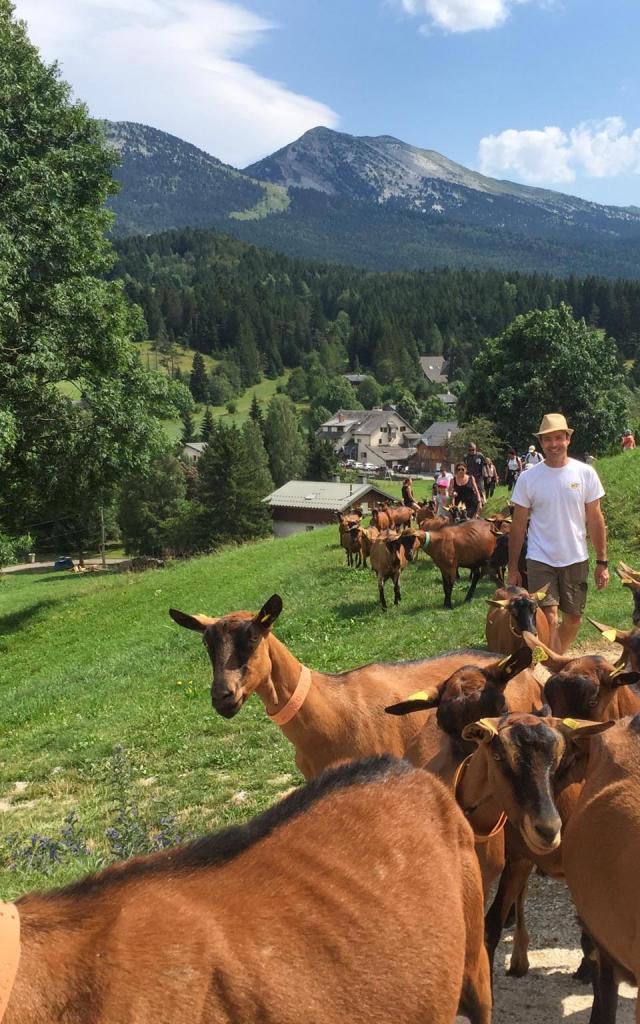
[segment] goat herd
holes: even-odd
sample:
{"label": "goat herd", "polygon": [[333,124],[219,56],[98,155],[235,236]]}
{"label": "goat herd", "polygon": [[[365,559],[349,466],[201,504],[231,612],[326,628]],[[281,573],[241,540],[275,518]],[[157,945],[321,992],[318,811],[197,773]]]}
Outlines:
{"label": "goat herd", "polygon": [[[568,884],[583,931],[582,975],[594,985],[592,1024],[614,1024],[619,978],[640,979],[640,908],[636,879],[640,855],[640,624],[640,575],[622,563],[617,571],[634,595],[634,627],[623,631],[595,623],[605,639],[623,646],[616,664],[600,656],[564,657],[550,650],[537,623],[538,594],[504,587],[491,606],[486,627],[492,650],[458,650],[415,662],[368,665],[330,676],[305,667],[272,631],[283,604],[276,594],[256,613],[238,611],[216,618],[170,610],[175,623],[200,633],[213,668],[212,703],[219,715],[231,720],[254,692],[291,745],[307,784],[247,823],[166,851],[132,860],[50,893],[30,894],[0,908],[0,1000],[9,998],[3,1024],[302,1024],[405,1024],[451,1024],[459,1012],[478,1024],[489,1024],[492,1011],[491,966],[500,934],[512,910],[516,913],[511,972],[522,976],[528,969],[524,892],[533,867]],[[22,953],[11,993],[12,949],[20,925]],[[551,674],[542,686],[533,667],[540,659]],[[485,916],[485,901],[497,882],[496,893]]]}
{"label": "goat herd", "polygon": [[[473,598],[478,581],[485,572],[499,581],[508,562],[508,536],[511,519],[509,513],[483,518],[466,519],[464,507],[452,506],[448,518],[434,514],[433,503],[428,502],[416,510],[406,506],[394,507],[386,504],[372,509],[370,526],[365,529],[362,524],[362,512],[358,510],[345,515],[338,513],[340,542],[346,552],[347,564],[367,568],[367,557],[377,577],[380,602],[383,610],[387,609],[384,587],[387,580],[392,578],[394,589],[394,604],[398,604],[401,599],[399,580],[402,572],[421,550],[425,550],[440,571],[444,593],[444,607],[450,610],[453,587],[460,568],[469,568],[470,584],[465,600],[469,602]],[[411,524],[415,516],[417,521],[416,528]]]}

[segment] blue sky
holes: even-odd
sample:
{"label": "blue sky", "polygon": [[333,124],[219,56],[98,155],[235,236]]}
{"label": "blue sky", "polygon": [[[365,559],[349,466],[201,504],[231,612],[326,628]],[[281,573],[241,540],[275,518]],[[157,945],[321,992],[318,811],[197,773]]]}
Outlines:
{"label": "blue sky", "polygon": [[28,22],[30,34],[47,59],[59,59],[64,75],[95,116],[140,121],[175,134],[236,166],[245,166],[320,124],[356,135],[390,134],[420,147],[434,149],[467,166],[495,176],[570,192],[598,202],[640,205],[640,73],[636,47],[640,36],[639,0],[530,0],[242,0],[16,0],[16,12]]}

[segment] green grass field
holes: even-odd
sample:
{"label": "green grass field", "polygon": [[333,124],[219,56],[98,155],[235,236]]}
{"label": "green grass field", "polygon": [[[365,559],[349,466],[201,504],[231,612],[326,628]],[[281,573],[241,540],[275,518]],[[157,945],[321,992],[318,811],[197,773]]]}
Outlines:
{"label": "green grass field", "polygon": [[[384,615],[377,604],[377,587],[372,572],[347,568],[334,526],[282,540],[265,540],[142,575],[41,573],[0,577],[0,672],[3,758],[0,767],[0,855],[5,863],[1,883],[5,899],[35,885],[50,885],[81,874],[106,856],[105,827],[113,821],[116,804],[114,750],[120,744],[127,753],[133,777],[130,794],[147,820],[157,823],[166,814],[176,815],[179,831],[200,832],[249,817],[299,780],[290,745],[267,719],[260,701],[253,697],[231,723],[213,714],[209,697],[210,667],[198,635],[181,629],[168,618],[168,607],[219,614],[236,609],[256,609],[275,591],[282,596],[285,608],[275,628],[280,638],[310,667],[332,671],[375,660],[400,660],[420,657],[461,646],[482,646],[489,582],[482,581],[473,604],[463,606],[464,583],[455,587],[453,612],[442,611],[442,587],[431,560],[424,556],[402,576],[403,604]],[[605,504],[612,535],[610,558],[640,563],[637,529],[640,453],[631,453],[601,462],[601,474],[610,493]],[[74,809],[87,834],[91,856],[70,858],[47,874],[25,854],[14,859],[18,870],[7,869],[7,836],[18,834],[22,850],[32,834],[56,835],[67,813]],[[587,613],[612,625],[629,624],[632,599],[614,576],[608,592],[590,591]],[[578,640],[593,640],[597,634],[586,624]],[[504,505],[505,490],[493,500]]]}
{"label": "green grass field", "polygon": [[[288,370],[283,376],[273,379],[265,378],[257,384],[248,389],[240,396],[234,399],[236,406],[236,412],[232,414],[228,413],[225,406],[210,406],[214,417],[221,417],[226,424],[234,423],[240,425],[247,419],[253,399],[254,392],[265,416],[269,400],[276,394],[278,386],[286,383],[289,375]],[[181,436],[183,427],[181,419],[164,420],[164,427],[171,440],[178,440]],[[197,406],[193,416],[199,430],[205,406]],[[303,406],[297,406],[301,410]]]}

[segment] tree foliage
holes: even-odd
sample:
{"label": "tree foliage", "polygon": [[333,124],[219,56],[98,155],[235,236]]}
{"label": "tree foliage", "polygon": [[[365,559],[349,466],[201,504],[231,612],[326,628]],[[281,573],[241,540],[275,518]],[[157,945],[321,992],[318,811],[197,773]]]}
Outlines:
{"label": "tree foliage", "polygon": [[276,487],[280,487],[289,480],[304,478],[307,461],[307,446],[301,431],[297,414],[294,405],[286,395],[276,395],[270,402],[265,422],[264,436],[266,449],[268,453],[271,474]]}
{"label": "tree foliage", "polygon": [[61,81],[56,67],[45,65],[27,38],[24,25],[14,19],[10,0],[0,1],[0,331],[0,520],[12,533],[42,520],[75,522],[78,547],[82,550],[86,523],[99,504],[110,500],[122,474],[143,469],[166,442],[156,415],[171,415],[180,387],[163,375],[143,371],[133,342],[145,335],[141,312],[128,304],[120,282],[103,278],[112,263],[112,250],[104,235],[110,219],[102,204],[114,190],[111,174],[112,155],[98,123],[89,118],[83,104],[71,102],[69,87]]}
{"label": "tree foliage", "polygon": [[459,404],[464,419],[488,414],[495,423],[498,435],[509,443],[525,449],[545,412],[562,411],[575,429],[574,448],[577,452],[603,453],[616,441],[625,425],[626,410],[621,388],[624,378],[617,361],[614,343],[597,330],[574,318],[569,307],[563,303],[558,309],[538,310],[517,318],[501,335],[488,341],[473,365],[467,389]]}
{"label": "tree foliage", "polygon": [[234,425],[227,426],[219,420],[215,425],[208,444],[199,461],[199,499],[203,510],[201,534],[203,546],[215,546],[226,541],[242,541],[268,535],[271,528],[270,509],[261,500],[272,488],[272,482],[268,474],[267,458],[258,428],[251,420],[240,430]]}

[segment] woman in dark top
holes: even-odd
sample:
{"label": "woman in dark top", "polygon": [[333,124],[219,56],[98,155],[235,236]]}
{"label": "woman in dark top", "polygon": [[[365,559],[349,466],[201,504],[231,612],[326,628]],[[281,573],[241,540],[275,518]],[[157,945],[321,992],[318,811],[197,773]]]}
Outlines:
{"label": "woman in dark top", "polygon": [[409,477],[404,480],[402,487],[402,498],[405,506],[416,509],[419,507],[414,497],[412,489],[412,478]]}
{"label": "woman in dark top", "polygon": [[455,468],[455,475],[450,487],[450,493],[456,506],[463,503],[466,507],[468,518],[473,518],[477,515],[481,500],[478,488],[474,478],[470,476],[464,463],[458,463]]}

